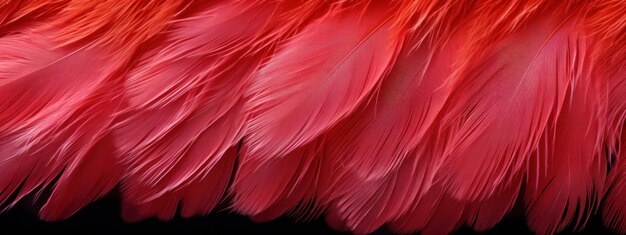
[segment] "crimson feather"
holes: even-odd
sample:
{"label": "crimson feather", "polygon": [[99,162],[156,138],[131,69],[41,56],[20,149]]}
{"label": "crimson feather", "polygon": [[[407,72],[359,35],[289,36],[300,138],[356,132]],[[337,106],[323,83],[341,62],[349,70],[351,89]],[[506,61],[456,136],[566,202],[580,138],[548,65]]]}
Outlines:
{"label": "crimson feather", "polygon": [[[155,48],[140,59],[139,66],[130,73],[126,84],[129,102],[114,130],[114,134],[121,159],[127,168],[124,178],[125,200],[137,207],[145,205],[146,209],[138,208],[142,215],[151,212],[164,219],[173,216],[165,210],[175,211],[179,200],[184,204],[200,203],[199,199],[189,193],[209,183],[216,185],[207,198],[221,197],[231,174],[223,168],[233,168],[232,160],[222,160],[224,153],[239,141],[246,116],[243,112],[243,91],[248,78],[261,61],[262,55],[244,55],[245,46],[233,50],[231,46],[250,41],[257,36],[257,29],[265,25],[277,5],[270,4],[249,8],[241,4],[227,3],[210,7],[190,17],[177,20],[168,31],[163,46]],[[185,215],[209,213],[211,206],[185,210]],[[159,203],[151,202],[164,200],[175,204],[160,211]],[[239,30],[225,31],[235,25],[243,25]],[[238,61],[243,63],[239,66],[230,66]],[[208,25],[199,30],[197,25]],[[253,12],[254,17],[249,17],[248,12]],[[219,181],[206,177],[218,177]]]}
{"label": "crimson feather", "polygon": [[[12,58],[11,62],[1,64],[0,93],[2,97],[0,120],[0,150],[2,158],[0,183],[2,190],[0,201],[4,202],[18,189],[15,202],[38,188],[44,188],[52,184],[57,175],[61,174],[50,199],[42,211],[41,216],[46,219],[60,219],[68,217],[86,204],[109,191],[117,182],[118,172],[111,148],[101,146],[106,144],[105,136],[108,132],[115,113],[121,102],[121,96],[115,94],[120,88],[113,76],[120,65],[96,47],[57,48],[52,39],[53,31],[42,31],[38,30],[3,38],[0,42],[0,50],[5,58]],[[89,170],[101,164],[111,166],[111,171],[107,172]],[[33,53],[40,55],[39,60],[23,60]],[[71,203],[57,197],[74,197]],[[75,80],[75,75],[82,78]]]}
{"label": "crimson feather", "polygon": [[322,215],[333,229],[366,234],[385,226],[398,233],[447,234],[465,225],[479,232],[490,230],[511,211],[524,211],[529,228],[535,233],[549,234],[582,229],[599,208],[605,225],[618,232],[626,232],[625,174],[626,69],[626,2],[619,0],[512,1],[498,0],[470,1],[437,0],[395,1],[295,0],[245,1],[149,0],[0,0],[0,204],[9,208],[30,195],[43,203],[38,215],[44,220],[62,220],[113,189],[121,191],[122,217],[129,223],[153,217],[167,221],[179,213],[184,217],[206,215],[223,201],[227,208],[262,223],[287,214],[304,222]]}
{"label": "crimson feather", "polygon": [[[353,9],[346,9],[334,12],[311,24],[280,49],[264,67],[260,69],[259,75],[254,78],[247,93],[250,99],[246,108],[252,117],[247,128],[247,134],[249,157],[267,159],[282,156],[308,143],[349,114],[376,88],[382,76],[386,73],[394,59],[401,44],[401,36],[392,31],[390,7],[382,3],[372,3],[363,12]],[[359,23],[359,27],[352,26]]]}
{"label": "crimson feather", "polygon": [[562,59],[563,45],[567,45],[569,32],[558,19],[548,18],[530,21],[517,31],[500,42],[489,52],[473,61],[469,58],[459,69],[454,82],[453,92],[447,101],[441,126],[451,132],[448,146],[444,153],[445,163],[441,170],[441,178],[449,183],[448,191],[456,198],[474,200],[487,198],[522,172],[531,153],[537,148],[540,137],[549,124],[549,118],[563,100],[566,84],[570,79],[561,70]]}

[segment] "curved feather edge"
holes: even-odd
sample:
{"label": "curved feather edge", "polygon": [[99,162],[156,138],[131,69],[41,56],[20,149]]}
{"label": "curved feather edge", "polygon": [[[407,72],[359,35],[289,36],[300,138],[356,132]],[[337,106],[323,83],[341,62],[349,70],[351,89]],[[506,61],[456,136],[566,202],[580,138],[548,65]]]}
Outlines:
{"label": "curved feather edge", "polygon": [[325,16],[318,21],[310,24],[301,32],[283,46],[266,64],[252,81],[250,88],[246,93],[250,100],[245,109],[252,115],[247,128],[248,157],[266,160],[285,156],[290,152],[310,142],[352,112],[378,85],[381,78],[387,71],[394,60],[402,39],[391,30],[391,17],[389,11],[391,7],[383,3],[371,3],[362,11],[355,7],[345,8]]}
{"label": "curved feather edge", "polygon": [[[262,161],[242,155],[235,179],[231,188],[233,197],[231,206],[238,212],[249,215],[256,221],[265,221],[274,219],[286,212],[298,213],[295,210],[300,204],[312,205],[307,212],[312,216],[319,212],[315,204],[320,202],[320,196],[330,187],[332,177],[335,173],[331,169],[335,163],[332,159],[325,157],[321,154],[323,143],[318,140],[294,151],[283,158],[269,161]],[[242,150],[243,155],[246,151],[245,146]],[[303,213],[299,217],[307,217]]]}
{"label": "curved feather edge", "polygon": [[569,78],[559,71],[560,67],[553,66],[554,61],[558,61],[570,36],[570,27],[564,27],[564,20],[555,16],[538,18],[530,21],[508,37],[497,43],[490,52],[468,64],[461,65],[454,78],[452,92],[443,110],[444,114],[441,123],[442,129],[449,137],[444,155],[444,162],[439,177],[447,183],[447,192],[455,198],[469,200],[484,200],[524,171],[527,160],[538,145],[540,137],[548,125],[551,115],[564,98],[565,86]]}
{"label": "curved feather edge", "polygon": [[125,174],[123,189],[126,200],[140,204],[155,200],[170,191],[175,191],[185,187],[211,171],[220,169],[214,169],[225,151],[240,140],[247,115],[242,111],[244,89],[250,76],[258,68],[264,53],[245,55],[246,47],[231,48],[236,45],[251,41],[258,36],[260,30],[269,20],[278,5],[266,4],[250,7],[244,5],[227,2],[216,6],[211,6],[190,17],[177,20],[165,37],[165,42],[145,55],[136,69],[130,73],[126,85],[129,104],[124,110],[121,120],[115,126],[114,135],[121,160],[128,168]]}
{"label": "curved feather edge", "polygon": [[[349,157],[359,159],[365,152],[346,154],[337,154],[337,149],[348,149],[340,144],[345,143],[363,146],[364,149],[386,144],[390,146],[401,146],[410,152],[405,159],[404,153],[371,155],[380,158],[397,158],[399,167],[395,168],[386,163],[382,165],[388,173],[383,176],[377,176],[368,171],[364,172],[350,164],[338,166],[344,173],[335,181],[329,197],[336,212],[349,228],[360,233],[369,233],[386,223],[397,218],[405,213],[414,200],[422,196],[430,187],[439,162],[440,157],[432,152],[436,147],[428,130],[432,130],[432,124],[440,114],[439,110],[444,104],[448,90],[447,81],[452,74],[457,52],[461,46],[465,35],[461,32],[452,33],[450,39],[441,45],[427,41],[419,43],[420,36],[416,35],[417,43],[407,43],[390,72],[384,79],[379,90],[379,96],[354,113],[328,132],[329,140],[327,145],[329,158],[338,159]],[[394,127],[406,133],[394,133],[398,136],[405,135],[411,144],[378,132],[390,130],[386,127]],[[364,136],[371,138],[372,143],[362,142]],[[426,125],[414,125],[423,121]],[[426,138],[417,138],[418,134]],[[379,129],[371,131],[370,127]]]}
{"label": "curved feather edge", "polygon": [[[285,85],[298,81],[322,86],[314,89],[325,95],[336,94],[332,89],[349,89],[350,81],[342,78],[339,74],[349,73],[353,63],[364,60],[374,63],[380,49],[373,46],[376,42],[392,38],[388,29],[389,19],[377,14],[370,19],[361,16],[374,14],[373,8],[387,11],[389,6],[382,4],[375,4],[362,11],[353,6],[343,8],[335,14],[327,15],[308,26],[284,45],[273,58],[268,61],[254,80],[248,93],[249,97],[248,108],[253,107],[257,112],[249,110],[252,117],[247,128],[240,168],[232,189],[234,196],[234,207],[238,212],[269,218],[281,211],[290,210],[303,200],[311,200],[313,194],[307,189],[305,193],[297,192],[298,196],[285,195],[286,191],[308,186],[300,180],[307,181],[320,176],[315,173],[315,169],[297,168],[303,164],[308,165],[321,160],[315,158],[318,143],[312,143],[320,140],[314,140],[297,148],[286,149],[283,155],[270,158],[262,157],[254,148],[259,144],[254,142],[256,138],[263,141],[280,141],[285,138],[273,139],[263,133],[263,138],[259,139],[261,132],[269,131],[279,134],[267,126],[262,130],[258,128],[259,119],[270,122],[274,125],[290,123],[295,120],[279,121],[291,115],[304,117],[298,109],[307,109],[306,105],[293,103],[299,99],[286,99],[290,96],[303,98],[305,102],[315,102],[313,93],[307,95],[303,86],[293,86],[301,92],[284,90]],[[312,48],[308,42],[320,36],[329,37],[332,30],[338,29],[349,32],[350,42],[344,46],[345,42],[328,37],[328,46],[316,43]],[[313,64],[325,63],[329,65],[328,71],[316,72],[321,76],[327,73],[328,78],[318,81],[323,77],[316,77],[305,71],[313,69]],[[371,76],[376,81],[387,70],[386,65],[368,72],[360,68],[357,73],[363,73],[365,79]],[[383,57],[391,60],[395,51],[395,46],[382,48]],[[260,108],[259,105],[277,104],[281,99],[292,104],[276,106],[277,109]],[[291,72],[279,73],[283,68],[296,67],[298,72],[306,76],[297,76]],[[326,60],[322,60],[319,54],[319,50],[338,57]],[[267,179],[271,187],[259,187],[257,179]],[[340,42],[345,50],[325,51]],[[290,170],[281,172],[280,177],[275,177],[278,165]],[[364,93],[352,94],[356,99],[362,99],[368,94]],[[353,22],[363,21],[363,27],[353,27]],[[282,206],[272,206],[277,200],[281,200]],[[265,148],[272,151],[278,149],[264,144]],[[368,56],[355,56],[360,50]],[[286,186],[291,180],[296,180],[290,188]],[[326,118],[333,113],[324,111]],[[369,83],[369,89],[373,89],[374,83]],[[340,85],[340,88],[334,87],[329,83]],[[291,111],[279,111],[285,107]],[[309,108],[320,109],[318,105]],[[309,61],[308,57],[313,57],[313,62]],[[336,100],[326,100],[336,104]],[[286,83],[287,79],[295,80]],[[279,115],[271,119],[271,115]],[[297,173],[295,169],[302,169]],[[352,101],[358,104],[359,100]]]}
{"label": "curved feather edge", "polygon": [[436,120],[449,92],[446,84],[453,71],[453,66],[456,61],[456,52],[462,43],[462,36],[458,34],[441,48],[430,38],[435,37],[427,33],[419,34],[419,32],[413,35],[410,43],[406,43],[388,74],[382,80],[380,86],[369,102],[364,103],[351,114],[328,131],[327,138],[332,145],[328,145],[328,154],[341,161],[345,167],[352,171],[360,177],[366,179],[385,178],[387,174],[396,170],[404,159],[424,137],[426,132]]}
{"label": "curved feather edge", "polygon": [[626,194],[626,165],[625,161],[626,157],[626,130],[625,126],[626,114],[626,100],[622,98],[626,91],[626,76],[623,76],[624,72],[618,70],[609,72],[605,71],[598,72],[598,74],[607,76],[610,88],[609,93],[609,123],[607,137],[607,142],[610,149],[616,156],[605,182],[605,191],[601,214],[603,223],[608,227],[619,233],[626,233],[626,216],[623,211],[626,211],[626,204],[623,199]]}
{"label": "curved feather edge", "polygon": [[616,164],[611,170],[606,180],[606,189],[604,203],[602,206],[602,221],[606,226],[619,233],[626,233],[626,216],[624,213],[624,208],[626,208],[626,203],[623,199],[623,197],[626,193],[626,165],[624,162],[624,158],[626,151],[623,150],[623,147],[626,143],[626,135],[622,134],[621,139],[619,157]]}
{"label": "curved feather edge", "polygon": [[171,220],[175,216],[177,211],[180,210],[181,216],[186,217],[205,215],[212,211],[222,199],[228,187],[229,181],[236,165],[234,165],[238,150],[238,146],[233,146],[226,151],[212,170],[202,177],[194,180],[184,187],[170,191],[152,200],[145,202],[136,203],[132,201],[123,200],[122,209],[122,218],[128,222],[135,222],[143,220],[150,217],[156,217],[161,220]]}
{"label": "curved feather edge", "polygon": [[442,185],[434,184],[424,196],[415,201],[410,210],[404,215],[390,223],[389,226],[392,231],[400,233],[411,233],[419,230],[421,234],[447,234],[459,228],[464,223],[463,214],[465,210],[466,204],[462,202],[449,197],[445,195]]}
{"label": "curved feather edge", "polygon": [[556,58],[554,65],[559,67],[558,71],[570,79],[568,84],[564,84],[567,90],[564,102],[555,115],[555,121],[553,125],[548,127],[543,137],[542,144],[536,152],[536,160],[531,162],[529,166],[529,181],[527,185],[525,199],[527,205],[529,225],[536,232],[542,234],[552,234],[563,230],[570,222],[577,228],[583,227],[590,215],[595,212],[602,196],[607,164],[605,155],[604,128],[606,126],[607,94],[603,92],[608,88],[605,79],[599,79],[591,75],[593,65],[590,60],[590,51],[585,40],[574,31],[564,44],[563,48]]}
{"label": "curved feather edge", "polygon": [[[119,94],[119,82],[112,78],[121,67],[114,57],[108,55],[99,48],[87,45],[82,47],[58,47],[53,41],[54,30],[35,29],[26,32],[5,37],[0,40],[1,61],[0,66],[0,104],[2,125],[0,125],[0,190],[0,204],[10,200],[12,205],[28,194],[40,188],[37,198],[42,190],[50,186],[54,187],[52,194],[39,215],[46,220],[56,220],[66,218],[88,203],[108,192],[117,182],[116,161],[110,157],[113,149],[103,148],[100,140],[104,138],[118,108],[121,102]],[[93,171],[85,172],[95,164],[102,164],[112,166],[111,172]],[[105,157],[91,156],[95,148],[102,150]],[[61,199],[68,196],[73,197],[73,201],[69,203]],[[61,175],[58,181],[52,186],[57,175]],[[74,186],[88,184],[84,187],[74,187]],[[15,192],[14,198],[8,199]]]}

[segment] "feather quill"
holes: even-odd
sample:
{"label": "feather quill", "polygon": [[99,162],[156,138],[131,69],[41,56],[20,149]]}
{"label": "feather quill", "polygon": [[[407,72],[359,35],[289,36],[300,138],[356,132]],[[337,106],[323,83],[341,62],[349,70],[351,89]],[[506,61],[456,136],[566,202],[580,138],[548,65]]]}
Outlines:
{"label": "feather quill", "polygon": [[248,157],[266,160],[287,155],[290,152],[310,142],[349,114],[374,90],[394,59],[402,39],[390,29],[391,23],[390,6],[383,3],[370,3],[362,12],[356,7],[347,8],[335,12],[311,24],[279,50],[252,81],[250,88],[247,92],[250,99],[245,108],[252,115],[247,128]]}
{"label": "feather quill", "polygon": [[542,133],[546,128],[551,115],[564,98],[565,85],[569,78],[559,71],[565,64],[564,54],[570,33],[569,27],[564,27],[562,20],[551,18],[530,21],[508,37],[501,41],[490,51],[476,59],[466,58],[464,63],[459,69],[453,82],[453,90],[444,109],[445,114],[441,122],[442,131],[451,133],[444,154],[445,161],[439,176],[449,184],[447,190],[454,198],[474,200],[487,198],[522,172],[530,154],[537,146]]}
{"label": "feather quill", "polygon": [[[51,31],[34,31],[3,38],[0,42],[0,50],[3,58],[11,58],[12,63],[0,63],[0,76],[0,123],[0,172],[0,202],[5,202],[14,191],[19,190],[12,204],[38,188],[42,189],[52,184],[55,177],[61,176],[54,189],[52,196],[40,214],[45,219],[60,219],[68,217],[84,205],[107,192],[117,183],[115,163],[110,157],[111,152],[103,152],[104,157],[96,155],[92,157],[94,148],[107,143],[100,143],[106,134],[116,111],[121,102],[121,96],[115,94],[121,84],[111,78],[120,66],[98,48],[90,47],[57,48],[53,41]],[[112,165],[111,174],[99,171],[83,172],[98,163]],[[55,198],[75,194],[71,206]],[[88,187],[75,187],[92,181],[102,181],[101,185],[90,183]],[[69,179],[70,175],[80,175],[81,179]],[[35,59],[30,55],[39,55]]]}

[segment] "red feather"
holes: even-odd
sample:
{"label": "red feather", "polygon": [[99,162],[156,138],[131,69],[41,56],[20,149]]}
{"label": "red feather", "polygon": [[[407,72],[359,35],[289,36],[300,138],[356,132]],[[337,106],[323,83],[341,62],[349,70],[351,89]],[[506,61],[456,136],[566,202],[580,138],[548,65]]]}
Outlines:
{"label": "red feather", "polygon": [[253,81],[248,92],[250,100],[246,108],[252,116],[247,129],[248,156],[265,160],[284,155],[308,143],[356,109],[357,105],[366,99],[372,90],[374,90],[394,59],[401,42],[400,36],[392,31],[390,9],[386,4],[370,4],[363,12],[354,9],[337,11],[313,23],[282,47],[260,71]]}
{"label": "red feather", "polygon": [[[173,216],[165,206],[162,212],[154,201],[167,200],[175,208],[179,199],[184,204],[198,203],[195,197],[176,192],[191,191],[210,182],[220,185],[206,198],[221,197],[229,177],[224,177],[225,168],[233,168],[232,163],[223,165],[223,153],[239,141],[246,117],[243,113],[243,94],[247,79],[258,65],[263,55],[244,55],[245,47],[231,49],[232,45],[250,41],[257,36],[255,31],[267,22],[275,8],[274,4],[262,5],[250,9],[240,4],[228,3],[209,8],[190,17],[176,22],[164,40],[167,42],[147,53],[142,59],[138,68],[131,72],[126,84],[129,103],[114,131],[117,146],[121,155],[121,161],[128,165],[124,181],[125,200],[138,205],[145,205],[146,209],[138,208],[144,216],[152,212],[158,216],[167,218]],[[187,214],[195,214],[196,209],[203,215],[212,209],[204,208],[188,209]],[[242,23],[246,26],[222,34],[228,28]],[[209,176],[221,177],[223,182],[214,182]],[[247,61],[239,66],[230,66],[237,61]],[[253,18],[244,17],[249,12],[256,14]],[[199,25],[207,25],[201,30],[196,30]]]}
{"label": "red feather", "polygon": [[447,149],[444,153],[445,163],[441,170],[441,178],[449,183],[448,190],[455,198],[475,200],[487,198],[522,172],[530,154],[534,151],[544,130],[549,125],[549,118],[563,100],[565,85],[570,79],[562,70],[567,62],[565,58],[569,36],[568,28],[560,19],[546,18],[529,22],[513,34],[501,41],[490,51],[476,61],[467,58],[455,77],[453,92],[448,100],[441,125],[451,132]]}
{"label": "red feather", "polygon": [[558,52],[555,65],[559,67],[559,72],[569,79],[569,84],[563,84],[567,90],[562,105],[558,107],[558,112],[553,115],[556,120],[554,126],[549,126],[544,134],[544,139],[529,167],[529,182],[526,188],[526,200],[528,207],[531,228],[538,233],[549,234],[561,231],[569,222],[577,226],[584,225],[590,213],[594,212],[602,195],[604,179],[606,175],[606,159],[604,155],[603,128],[606,124],[606,94],[601,93],[608,89],[603,79],[592,80],[590,57],[585,40],[573,32],[562,45],[562,52]]}
{"label": "red feather", "polygon": [[130,222],[156,217],[160,220],[205,215],[223,202],[225,207],[262,223],[288,214],[301,222],[323,216],[333,229],[357,233],[370,233],[387,226],[396,233],[445,234],[464,226],[483,232],[491,229],[511,211],[523,211],[531,231],[546,234],[582,229],[600,208],[604,225],[618,232],[626,232],[625,174],[626,70],[626,2],[619,0],[512,1],[496,0],[470,1],[438,0],[401,1],[289,0],[256,1],[140,0],[0,0],[0,206],[11,207],[30,195],[43,204],[38,215],[44,220],[62,220],[115,188],[121,192],[122,217]]}
{"label": "red feather", "polygon": [[[1,62],[0,97],[3,101],[0,107],[3,111],[0,115],[0,155],[2,164],[0,166],[0,202],[4,202],[17,190],[17,195],[12,204],[35,190],[44,188],[51,185],[57,175],[61,174],[50,199],[41,214],[42,218],[52,220],[66,218],[88,203],[108,192],[117,182],[119,176],[115,160],[111,158],[111,148],[106,148],[102,156],[93,155],[107,133],[113,118],[111,114],[115,112],[121,103],[121,97],[113,94],[119,89],[118,82],[111,78],[120,66],[102,51],[88,45],[82,47],[58,48],[52,40],[53,31],[35,30],[3,38],[0,42],[0,50],[3,58],[9,58],[10,62]],[[111,172],[88,171],[96,163],[111,165]],[[40,55],[37,60],[25,60],[31,53]],[[71,203],[57,197],[66,197],[72,195]],[[72,77],[81,77],[78,81]],[[89,186],[77,187],[85,184]]]}

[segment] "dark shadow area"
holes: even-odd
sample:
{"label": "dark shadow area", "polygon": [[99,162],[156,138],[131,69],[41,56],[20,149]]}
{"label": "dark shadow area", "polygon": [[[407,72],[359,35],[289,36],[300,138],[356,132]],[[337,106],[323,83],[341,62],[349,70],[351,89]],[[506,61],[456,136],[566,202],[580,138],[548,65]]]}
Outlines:
{"label": "dark shadow area", "polygon": [[[154,219],[147,220],[139,223],[127,224],[120,219],[120,204],[116,196],[110,195],[93,203],[80,211],[69,219],[59,222],[44,222],[39,220],[36,215],[35,210],[26,203],[22,203],[10,210],[0,215],[0,227],[3,234],[151,234],[283,234],[346,234],[334,231],[326,225],[322,218],[304,223],[295,222],[289,218],[282,218],[268,223],[255,223],[245,217],[224,210],[215,212],[207,216],[190,218],[176,218],[171,221],[165,222]],[[468,228],[464,228],[452,233],[456,235],[469,234],[532,234],[528,229],[524,220],[518,211],[514,211],[512,215],[507,217],[491,230],[483,233],[477,233]],[[586,229],[577,234],[605,234],[609,233],[602,225],[597,215],[590,220]],[[381,229],[373,234],[393,234],[388,231]]]}

